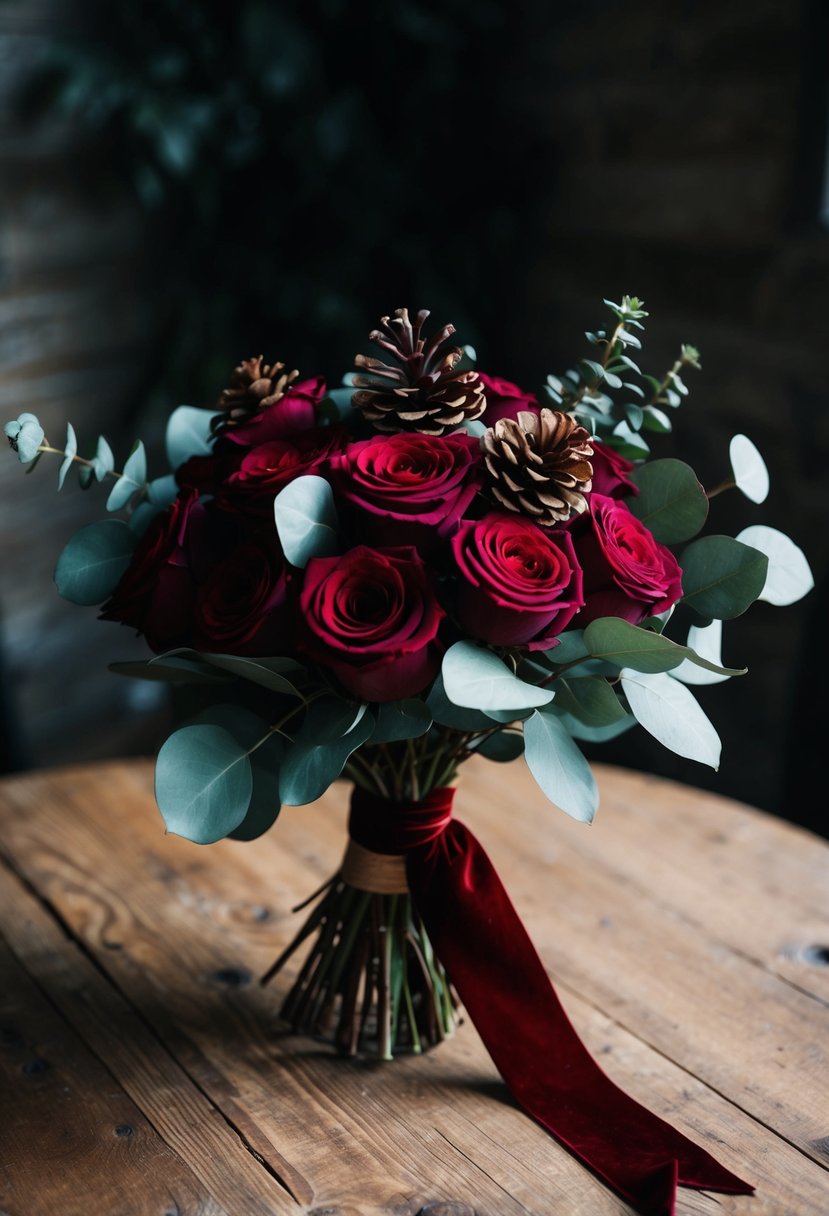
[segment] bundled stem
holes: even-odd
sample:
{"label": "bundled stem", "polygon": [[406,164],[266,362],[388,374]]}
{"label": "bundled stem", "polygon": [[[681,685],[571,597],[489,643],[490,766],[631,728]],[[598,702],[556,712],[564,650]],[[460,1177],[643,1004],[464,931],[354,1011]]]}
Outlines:
{"label": "bundled stem", "polygon": [[301,929],[261,982],[267,983],[310,936],[317,936],[282,1006],[281,1015],[295,1032],[329,1039],[344,1055],[370,1054],[387,1061],[403,1051],[418,1053],[452,1034],[457,1018],[457,1004],[445,972],[434,956],[428,937],[409,895],[381,895],[355,889],[338,876],[329,884]]}

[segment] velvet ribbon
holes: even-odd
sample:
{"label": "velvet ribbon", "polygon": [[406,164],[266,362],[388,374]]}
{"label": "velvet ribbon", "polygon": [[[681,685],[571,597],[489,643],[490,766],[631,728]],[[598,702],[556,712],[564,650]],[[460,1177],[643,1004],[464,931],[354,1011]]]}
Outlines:
{"label": "velvet ribbon", "polygon": [[497,874],[481,845],[467,828],[452,817],[453,788],[437,788],[419,802],[393,803],[356,788],[352,797],[349,829],[352,839],[373,852],[405,855],[410,894],[436,951],[511,1094],[529,1114],[643,1216],[674,1216],[677,1185],[736,1194],[751,1194],[754,1188],[724,1168],[707,1152],[623,1092],[601,1070],[578,1037]]}

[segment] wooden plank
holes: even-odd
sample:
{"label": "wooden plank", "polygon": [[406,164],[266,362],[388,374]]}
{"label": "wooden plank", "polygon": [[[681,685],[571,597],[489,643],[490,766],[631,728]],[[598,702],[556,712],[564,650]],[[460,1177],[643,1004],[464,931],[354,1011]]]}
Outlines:
{"label": "wooden plank", "polygon": [[0,861],[0,924],[4,925],[8,947],[77,1034],[112,1073],[164,1142],[187,1163],[218,1208],[232,1215],[241,1209],[247,1216],[273,1216],[296,1212],[296,1203],[245,1146],[238,1132],[217,1114],[216,1109],[159,1042],[139,1012],[129,1005],[112,985],[4,863]]}
{"label": "wooden plank", "polygon": [[5,942],[0,938],[0,1202],[5,1216],[90,1216],[91,1211],[136,1216],[222,1216],[226,1213],[201,1187],[186,1164],[165,1145],[143,1113],[55,1011],[13,957]]}
{"label": "wooden plank", "polygon": [[[625,1209],[521,1113],[497,1100],[504,1092],[470,1025],[429,1057],[395,1062],[390,1068],[336,1060],[320,1045],[277,1036],[273,995],[250,983],[294,928],[286,909],[336,864],[341,846],[344,790],[338,788],[317,807],[286,811],[273,834],[252,846],[227,842],[207,850],[163,836],[151,801],[150,768],[119,766],[34,777],[9,785],[2,841],[146,1017],[165,1043],[264,1157],[289,1160],[306,1180],[305,1203],[353,1205],[355,1211],[390,1211],[390,1195],[402,1213],[435,1199],[477,1203],[479,1210],[614,1214]],[[594,949],[582,929],[582,910],[571,925],[572,881],[590,891],[599,875],[599,898],[647,904],[643,896],[572,855],[578,882],[562,873],[559,851],[549,871],[549,843],[531,860],[496,831],[505,805],[528,792],[517,770],[470,765],[462,793],[465,816],[475,829],[497,841],[492,853],[528,919],[545,920],[563,941],[543,943],[543,957],[563,956],[583,988],[598,987],[605,1007],[592,1009],[566,990],[565,1001],[588,1043],[622,1085],[697,1139],[710,1139],[723,1163],[754,1178],[761,1185],[761,1201],[728,1200],[730,1211],[781,1213],[792,1202],[803,1216],[822,1216],[827,1206],[826,1172],[706,1086],[640,1040],[664,1035],[661,999],[651,1015],[652,992],[631,992],[627,983],[622,1003],[601,989],[586,963],[586,982],[573,961]],[[722,1200],[683,1191],[679,1212],[722,1211]],[[540,891],[556,882],[560,919],[525,893]],[[531,807],[520,827],[528,838],[558,818],[547,806],[538,825]],[[683,1018],[695,1021],[711,992],[699,981]],[[598,962],[618,982],[630,959]],[[773,984],[769,1004],[774,1014],[784,980],[763,976]],[[721,1067],[722,1045],[716,1037],[707,1046]],[[632,949],[646,954],[652,943],[634,938]],[[731,972],[728,956],[707,973]],[[701,932],[685,928],[679,947]],[[595,904],[589,930],[599,940]],[[802,1073],[780,1087],[809,1083]],[[718,1020],[702,1021],[720,1033]]]}

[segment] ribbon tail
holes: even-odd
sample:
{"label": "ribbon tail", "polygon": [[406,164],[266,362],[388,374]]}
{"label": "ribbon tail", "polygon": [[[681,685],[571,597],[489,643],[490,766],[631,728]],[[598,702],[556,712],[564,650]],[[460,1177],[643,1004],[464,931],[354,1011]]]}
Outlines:
{"label": "ribbon tail", "polygon": [[492,1058],[513,1096],[535,1119],[644,1216],[674,1216],[677,1184],[737,1194],[751,1194],[754,1188],[720,1165],[712,1156],[619,1089],[597,1065],[577,1035],[498,876],[481,845],[464,825],[454,820],[435,842],[407,854],[407,876],[412,896],[435,949]]}

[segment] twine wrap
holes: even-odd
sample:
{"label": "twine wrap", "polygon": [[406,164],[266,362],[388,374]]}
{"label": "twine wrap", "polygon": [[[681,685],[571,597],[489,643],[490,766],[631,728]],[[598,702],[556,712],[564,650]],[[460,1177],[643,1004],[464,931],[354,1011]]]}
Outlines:
{"label": "twine wrap", "polygon": [[343,860],[340,873],[343,880],[356,889],[380,895],[407,894],[409,889],[406,873],[406,856],[380,853],[367,849],[351,838],[348,844]]}

